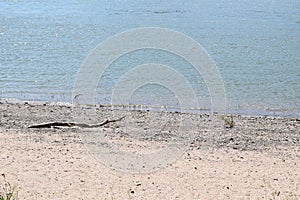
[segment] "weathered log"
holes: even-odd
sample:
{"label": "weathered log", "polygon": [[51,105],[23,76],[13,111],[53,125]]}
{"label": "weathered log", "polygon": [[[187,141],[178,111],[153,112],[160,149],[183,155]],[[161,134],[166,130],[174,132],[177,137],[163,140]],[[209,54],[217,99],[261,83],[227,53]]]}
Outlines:
{"label": "weathered log", "polygon": [[53,122],[38,124],[32,125],[27,128],[44,128],[61,127],[72,127],[89,128],[97,128],[105,125],[109,123],[113,123],[118,121],[122,121],[121,120],[126,117],[124,116],[118,119],[111,120],[107,120],[99,124],[90,125],[88,124],[83,123],[65,122]]}

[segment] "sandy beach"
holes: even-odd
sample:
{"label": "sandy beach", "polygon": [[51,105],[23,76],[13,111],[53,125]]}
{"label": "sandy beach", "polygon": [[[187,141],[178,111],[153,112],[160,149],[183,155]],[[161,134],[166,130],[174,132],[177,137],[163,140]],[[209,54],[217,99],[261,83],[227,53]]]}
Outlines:
{"label": "sandy beach", "polygon": [[98,1],[74,0],[57,1],[34,0],[0,0],[0,200],[202,200],[231,199],[300,200],[300,0],[281,1],[193,0],[186,1],[178,0],[169,1],[155,0]]}
{"label": "sandy beach", "polygon": [[[138,173],[130,168],[119,168],[107,165],[104,160],[98,159],[93,155],[90,147],[81,137],[85,130],[80,127],[27,128],[32,125],[48,122],[73,122],[77,120],[73,115],[78,116],[90,109],[79,109],[75,110],[70,106],[45,103],[36,104],[30,103],[13,103],[1,102],[0,107],[0,153],[0,173],[6,175],[6,180],[17,187],[19,199],[168,199],[300,199],[300,119],[262,116],[233,116],[234,126],[230,128],[221,127],[222,131],[213,137],[213,141],[208,142],[210,137],[205,126],[211,120],[208,116],[199,114],[161,113],[145,111],[112,111],[106,107],[96,107],[96,118],[81,118],[80,123],[95,124],[126,115],[122,120],[106,124],[96,129],[100,132],[105,133],[101,141],[106,144],[113,142],[125,151],[144,153],[154,152],[166,144],[169,140],[180,136],[178,120],[182,116],[190,120],[186,127],[193,126],[196,133],[193,139],[178,158],[166,166],[142,173]],[[129,132],[142,129],[144,134],[129,134]],[[179,130],[175,137],[172,130]]]}

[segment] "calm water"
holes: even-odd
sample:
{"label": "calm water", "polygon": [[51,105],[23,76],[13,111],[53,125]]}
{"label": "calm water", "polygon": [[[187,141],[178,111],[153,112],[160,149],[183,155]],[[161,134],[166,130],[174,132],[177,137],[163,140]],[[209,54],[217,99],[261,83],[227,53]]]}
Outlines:
{"label": "calm water", "polygon": [[[217,64],[225,84],[229,112],[248,114],[260,114],[300,116],[300,1],[290,0],[283,1],[275,0],[256,0],[252,1],[232,0],[194,0],[186,1],[176,0],[172,1],[160,0],[114,0],[110,1],[58,0],[47,1],[43,0],[28,1],[24,0],[0,0],[0,97],[27,100],[71,102],[72,88],[80,65],[89,52],[105,39],[114,34],[133,28],[151,26],[167,28],[182,32],[198,41],[208,52]],[[103,80],[99,83],[97,101],[101,103],[109,103],[111,90],[121,75],[135,65],[150,62],[169,64],[178,69],[190,69],[181,71],[191,82],[199,98],[199,102],[203,109],[209,109],[209,94],[203,81],[194,75],[193,71],[189,65],[178,58],[164,52],[146,50],[122,57],[108,69]],[[137,91],[133,97],[133,103],[144,104],[159,104],[176,105],[176,100],[171,92],[154,85],[150,85]]]}

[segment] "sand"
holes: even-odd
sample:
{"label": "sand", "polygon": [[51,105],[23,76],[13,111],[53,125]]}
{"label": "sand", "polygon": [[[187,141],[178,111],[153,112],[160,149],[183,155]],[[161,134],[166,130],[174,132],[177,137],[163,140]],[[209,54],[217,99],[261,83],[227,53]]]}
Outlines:
{"label": "sand", "polygon": [[[233,116],[234,128],[226,128],[217,126],[222,120],[218,115],[218,121],[206,115],[141,111],[112,110],[107,107],[97,107],[93,116],[93,109],[87,107],[74,109],[70,106],[45,103],[14,103],[0,102],[0,173],[6,174],[6,180],[17,187],[19,199],[196,199],[300,199],[300,119],[262,116]],[[146,155],[164,147],[175,137],[175,145],[185,134],[184,130],[190,130],[195,132],[192,139],[179,155],[170,153],[166,156],[167,164],[160,166],[119,166],[107,161],[117,155],[109,144],[116,144],[124,152]],[[69,122],[78,122],[90,124],[100,123],[108,119],[114,119],[123,115],[127,118],[119,122],[110,123],[97,129],[104,136],[89,142],[82,136],[94,130],[76,127],[57,127],[41,129],[28,129],[29,125],[52,121]],[[97,145],[107,147],[107,151],[97,157],[92,152]],[[214,134],[208,131],[213,128],[219,130]],[[187,123],[178,123],[182,118],[187,119]],[[109,153],[110,157],[105,157],[105,153]],[[180,126],[184,127],[181,131]]]}

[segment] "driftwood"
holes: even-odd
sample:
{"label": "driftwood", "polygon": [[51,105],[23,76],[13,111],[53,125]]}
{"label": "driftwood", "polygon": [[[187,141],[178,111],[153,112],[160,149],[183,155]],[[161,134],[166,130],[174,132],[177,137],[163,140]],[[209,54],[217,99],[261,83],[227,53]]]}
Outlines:
{"label": "driftwood", "polygon": [[83,123],[65,122],[54,122],[38,124],[29,126],[28,128],[44,128],[61,127],[72,127],[89,128],[95,128],[103,126],[109,123],[118,122],[116,121],[121,121],[121,120],[126,117],[124,116],[118,119],[112,120],[107,120],[99,124],[91,125]]}

